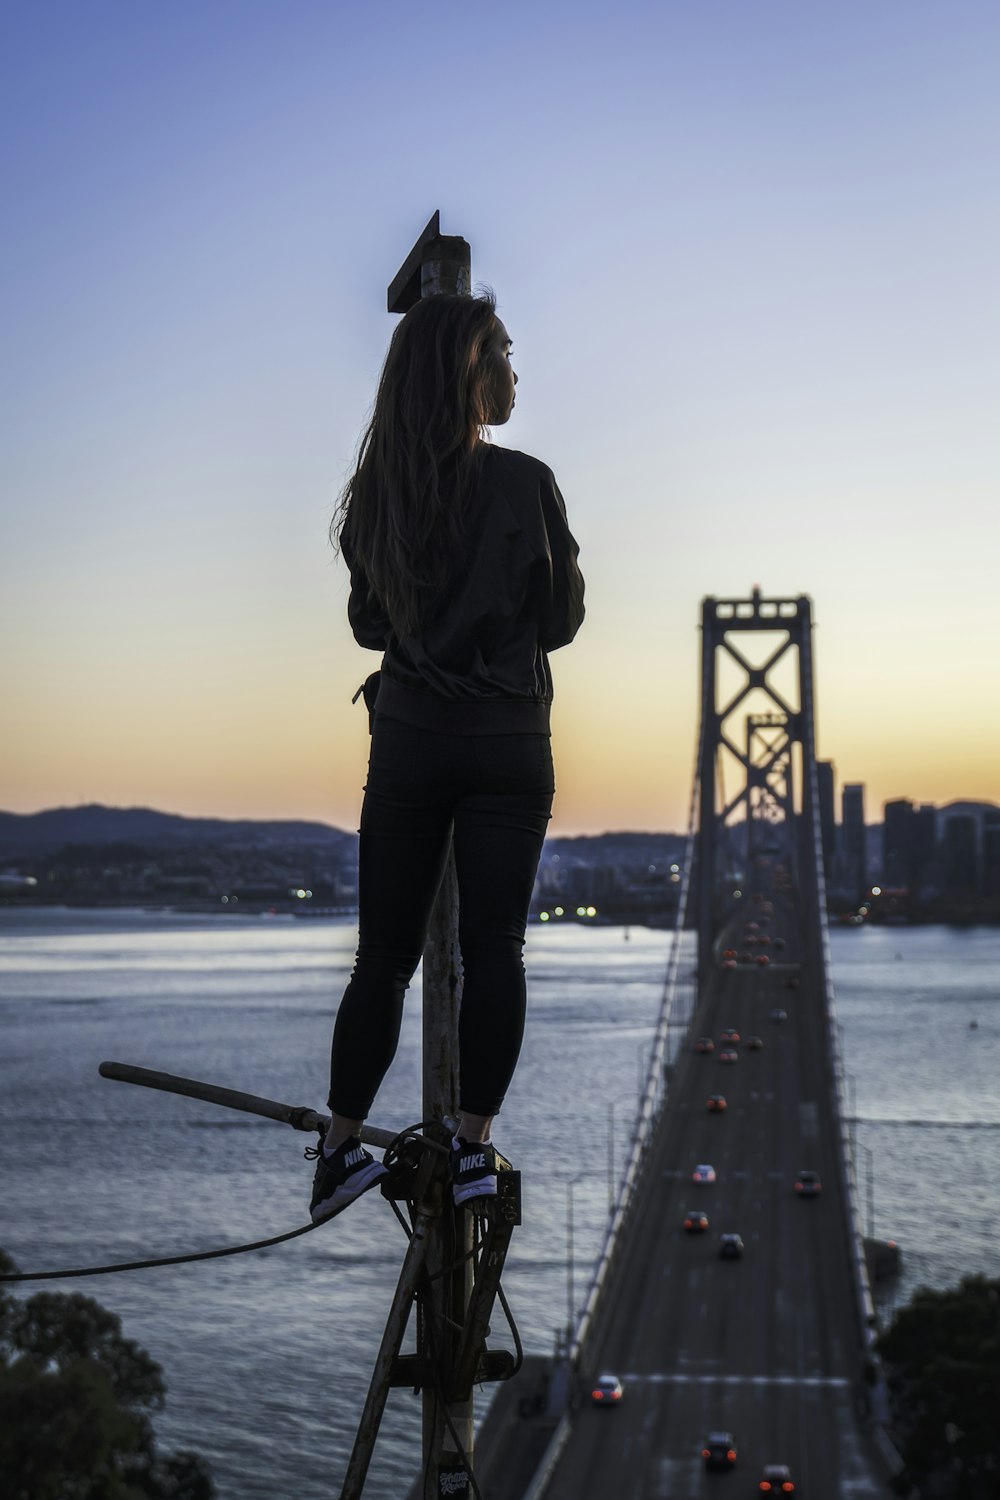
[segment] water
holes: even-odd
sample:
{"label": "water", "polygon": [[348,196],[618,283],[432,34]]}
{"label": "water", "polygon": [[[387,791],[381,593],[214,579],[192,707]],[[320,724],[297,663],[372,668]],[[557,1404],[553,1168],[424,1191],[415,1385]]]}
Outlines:
{"label": "water", "polygon": [[[350,922],[180,917],[164,913],[0,910],[0,1164],[4,1185],[0,1241],[26,1270],[165,1255],[267,1237],[304,1223],[312,1168],[300,1158],[305,1138],[270,1122],[99,1079],[96,1065],[106,1057],[197,1077],[296,1103],[323,1104],[332,1012],[350,968],[355,932]],[[125,1333],[146,1347],[165,1369],[169,1404],[156,1425],[164,1448],[195,1447],[211,1460],[221,1500],[326,1500],[339,1486],[404,1244],[388,1206],[374,1197],[323,1230],[269,1251],[204,1264],[45,1285],[93,1294],[123,1317]],[[839,1014],[857,1101],[859,1143],[873,1164],[875,1230],[901,1240],[905,1271],[896,1295],[905,1299],[917,1284],[948,1285],[965,1271],[999,1272],[992,1185],[1000,1172],[1000,1000],[1000,930],[857,929],[833,934]],[[496,1135],[524,1171],[524,1227],[516,1233],[504,1283],[527,1351],[547,1353],[566,1316],[566,1191],[547,1142],[578,1139],[590,1176],[573,1187],[577,1298],[607,1220],[609,1176],[620,1172],[660,997],[670,938],[662,932],[572,926],[531,929],[528,952],[531,998],[524,1054]],[[366,1492],[375,1500],[398,1500],[414,1474],[419,1450],[419,1400],[394,1392]],[[376,1111],[377,1124],[399,1128],[419,1115],[419,987],[408,1004],[400,1050]]]}
{"label": "water", "polygon": [[1000,1274],[1000,1219],[995,1190],[1000,1162],[1000,928],[959,929],[936,927],[847,929],[833,933],[833,966],[846,1063],[856,1107],[862,1221],[867,1225],[872,1209],[876,1234],[898,1240],[904,1250],[903,1275],[887,1294],[887,1307],[909,1298],[918,1286],[942,1287],[955,1284],[963,1273]]}

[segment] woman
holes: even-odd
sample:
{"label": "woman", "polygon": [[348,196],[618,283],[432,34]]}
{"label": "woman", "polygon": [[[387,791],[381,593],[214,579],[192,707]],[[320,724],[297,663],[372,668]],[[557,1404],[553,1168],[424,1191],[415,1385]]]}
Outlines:
{"label": "woman", "polygon": [[550,469],[533,457],[486,442],[485,429],[508,421],[516,399],[510,342],[490,293],[474,297],[441,295],[418,302],[399,323],[391,340],[371,418],[333,527],[351,575],[349,619],[359,645],[384,652],[381,670],[365,686],[372,717],[372,746],[360,827],[359,940],[355,967],[337,1016],[332,1045],[329,1132],[319,1148],[311,1206],[314,1221],[337,1213],[386,1173],[360,1143],[360,1128],[397,1049],[404,993],[420,959],[435,897],[453,839],[459,894],[459,939],[465,976],[460,1021],[460,1117],[451,1160],[455,1203],[496,1193],[496,1160],[489,1132],[517,1063],[525,1016],[524,939],[528,908],[554,790],[549,731],[552,682],[546,653],[572,641],[584,616],[583,584],[562,498]]}

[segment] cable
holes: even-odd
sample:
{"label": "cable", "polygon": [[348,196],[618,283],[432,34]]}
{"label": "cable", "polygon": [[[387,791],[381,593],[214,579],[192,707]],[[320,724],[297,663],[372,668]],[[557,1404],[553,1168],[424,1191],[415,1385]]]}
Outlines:
{"label": "cable", "polygon": [[4,1283],[76,1278],[180,1264],[224,1257],[270,1247],[297,1237],[318,1228],[329,1220],[324,1219],[317,1223],[311,1222],[298,1228],[270,1238],[236,1246],[206,1251],[92,1267],[29,1273],[0,1274],[0,1282]]}
{"label": "cable", "polygon": [[[426,1322],[427,1335],[431,1345],[433,1367],[435,1371],[434,1392],[436,1409],[435,1414],[435,1427],[438,1407],[442,1410],[445,1425],[449,1431],[457,1453],[465,1469],[476,1499],[483,1500],[483,1496],[475,1477],[473,1466],[451,1419],[440,1373],[440,1360],[433,1317],[429,1317]],[[428,1451],[424,1472],[424,1488],[426,1489],[432,1454]]]}
{"label": "cable", "polygon": [[432,1282],[456,1271],[478,1255],[481,1251],[485,1243],[485,1236],[479,1236],[474,1227],[474,1235],[472,1247],[458,1259],[453,1261],[434,1272],[425,1272],[428,1281]]}
{"label": "cable", "polygon": [[523,1347],[521,1342],[517,1325],[512,1314],[501,1284],[498,1281],[497,1290],[497,1295],[511,1330],[515,1345],[515,1365],[510,1375],[505,1378],[512,1379],[520,1370],[523,1363]]}
{"label": "cable", "polygon": [[464,1465],[475,1496],[477,1500],[483,1500],[483,1496],[476,1479],[472,1465],[462,1445],[450,1416],[447,1405],[445,1405],[443,1411],[445,1423],[455,1444],[456,1450]]}
{"label": "cable", "polygon": [[[63,1269],[45,1272],[0,1274],[0,1283],[10,1283],[87,1277],[216,1259],[267,1248],[290,1240],[316,1229],[333,1215],[316,1223],[311,1222],[296,1229],[265,1239],[240,1245],[212,1250],[91,1267]],[[431,1122],[421,1122],[417,1125],[408,1127],[393,1139],[386,1151],[386,1156],[395,1156],[401,1143]],[[420,1136],[421,1144],[444,1153],[446,1149]]]}

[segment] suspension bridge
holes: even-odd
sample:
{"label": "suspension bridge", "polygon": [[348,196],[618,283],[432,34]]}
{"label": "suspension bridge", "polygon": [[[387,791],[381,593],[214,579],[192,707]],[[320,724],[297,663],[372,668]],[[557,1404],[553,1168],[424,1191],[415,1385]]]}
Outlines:
{"label": "suspension bridge", "polygon": [[[756,1487],[766,1465],[787,1465],[794,1492],[819,1500],[886,1495],[895,1457],[883,1434],[884,1388],[874,1345],[875,1320],[858,1205],[827,932],[815,741],[811,602],[807,597],[767,599],[755,590],[749,598],[703,601],[701,723],[691,808],[691,845],[659,1025],[625,1181],[584,1305],[577,1316],[556,1391],[563,1408],[544,1419],[521,1416],[525,1449],[536,1443],[530,1477],[507,1489],[501,1472],[484,1480],[492,1500],[576,1500],[613,1494],[620,1500],[668,1500],[711,1493],[718,1478],[704,1458],[706,1434],[728,1435],[731,1467]],[[622,1381],[620,1401],[593,1400],[591,1385],[602,1370]],[[697,975],[679,963],[683,927],[697,931]],[[721,1255],[722,1234],[740,1236],[743,1254]],[[711,1166],[711,1182],[695,1181],[699,1166]],[[816,1174],[820,1191],[799,1180],[802,1172]],[[683,1227],[703,1213],[708,1229]],[[488,1421],[480,1451],[490,1453]]]}

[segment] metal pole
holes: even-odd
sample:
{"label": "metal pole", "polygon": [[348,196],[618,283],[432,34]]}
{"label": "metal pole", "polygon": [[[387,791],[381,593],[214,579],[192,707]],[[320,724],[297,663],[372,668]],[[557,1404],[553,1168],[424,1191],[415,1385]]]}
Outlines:
{"label": "metal pole", "polygon": [[[432,1237],[426,1265],[432,1279],[421,1296],[421,1340],[426,1358],[436,1352],[440,1389],[425,1386],[423,1393],[424,1500],[438,1500],[440,1469],[454,1473],[462,1464],[447,1417],[464,1453],[469,1471],[472,1467],[474,1432],[473,1397],[448,1406],[443,1394],[452,1360],[454,1338],[452,1327],[458,1302],[463,1310],[471,1296],[472,1261],[465,1258],[472,1247],[472,1219],[466,1211],[455,1211],[447,1205],[441,1219],[442,1232]],[[434,908],[424,954],[423,979],[423,1118],[438,1121],[454,1115],[458,1097],[458,1060],[457,1027],[462,985],[458,930],[458,896],[454,857],[450,854]],[[457,1272],[445,1275],[444,1225],[448,1218],[455,1224]],[[452,1493],[462,1495],[458,1487]]]}
{"label": "metal pole", "polygon": [[377,1358],[339,1500],[360,1500],[363,1490],[388,1395],[393,1364],[397,1359],[417,1288],[423,1275],[428,1252],[436,1237],[434,1217],[421,1210],[417,1215]]}
{"label": "metal pole", "polygon": [[866,1173],[867,1232],[869,1239],[874,1239],[874,1223],[875,1219],[874,1204],[874,1162],[872,1150],[865,1145],[860,1148],[864,1152]]}
{"label": "metal pole", "polygon": [[[201,1100],[206,1102],[271,1119],[304,1131],[325,1133],[329,1123],[329,1116],[304,1106],[292,1106],[248,1093],[139,1066],[110,1061],[100,1063],[99,1074],[106,1079],[126,1082]],[[362,1126],[362,1138],[364,1142],[384,1149],[398,1140],[398,1132],[367,1125]]]}
{"label": "metal pole", "polygon": [[573,1192],[574,1186],[589,1174],[579,1173],[567,1181],[567,1311],[568,1315],[567,1328],[567,1353],[572,1349],[575,1320],[575,1293],[574,1282],[575,1278],[574,1249],[574,1205]]}
{"label": "metal pole", "polygon": [[573,1234],[573,1187],[576,1179],[572,1179],[567,1182],[567,1230],[566,1234],[567,1246],[567,1350],[572,1344],[574,1321],[574,1257]]}
{"label": "metal pole", "polygon": [[[423,1389],[423,1467],[425,1500],[436,1500],[442,1490],[442,1471],[449,1472],[448,1494],[457,1497],[470,1494],[468,1477],[463,1486],[460,1473],[471,1474],[473,1453],[473,1397],[447,1406],[444,1394],[457,1350],[454,1326],[463,1322],[473,1280],[471,1214],[454,1211],[449,1203],[442,1214],[439,1231],[431,1236],[427,1259],[429,1277],[418,1300],[421,1354],[436,1365],[439,1380]],[[458,1016],[461,998],[461,961],[458,940],[458,889],[453,855],[451,851],[434,908],[423,956],[423,1119],[442,1122],[454,1115],[458,1104]],[[388,311],[404,313],[419,300],[442,293],[464,295],[471,293],[471,250],[464,238],[440,234],[440,214],[436,210],[388,289]],[[446,1273],[446,1230],[453,1224],[449,1259],[459,1269]]]}
{"label": "metal pole", "polygon": [[609,1216],[614,1210],[615,1192],[614,1127],[614,1102],[608,1106],[608,1198]]}

